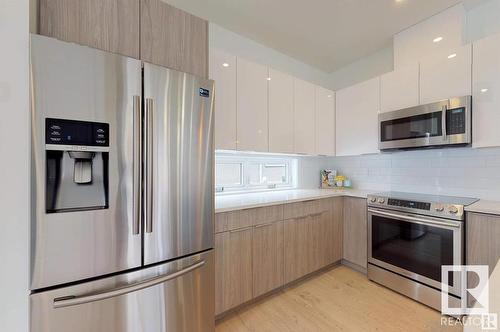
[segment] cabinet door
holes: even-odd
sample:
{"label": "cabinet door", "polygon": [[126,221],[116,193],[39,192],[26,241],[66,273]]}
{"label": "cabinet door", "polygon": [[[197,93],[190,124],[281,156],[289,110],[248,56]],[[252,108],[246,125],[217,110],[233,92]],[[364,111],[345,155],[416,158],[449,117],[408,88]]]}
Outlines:
{"label": "cabinet door", "polygon": [[[500,260],[500,242],[497,240],[500,239],[500,216],[489,215],[474,213],[468,213],[467,216],[466,239],[467,247],[466,260],[468,265],[489,265],[490,276]],[[477,284],[476,277],[475,275],[468,281],[471,286]]]}
{"label": "cabinet door", "polygon": [[367,212],[366,199],[346,197],[344,201],[343,246],[343,259],[365,268],[367,267]]}
{"label": "cabinet door", "polygon": [[336,96],[336,156],[342,156],[378,153],[378,118],[380,95],[380,78],[375,78],[350,87],[337,91]]}
{"label": "cabinet door", "polygon": [[257,226],[253,229],[253,244],[252,248],[253,256],[253,296],[257,297],[283,285],[284,281],[284,243],[283,239],[284,233],[284,227],[283,222],[275,222],[277,223],[265,224]]}
{"label": "cabinet door", "polygon": [[249,151],[268,152],[268,67],[238,58],[237,65],[237,149],[243,151]]}
{"label": "cabinet door", "polygon": [[215,273],[216,285],[215,289],[216,303],[216,315],[226,311],[252,299],[252,289],[253,285],[252,276],[252,238],[253,228],[245,229],[221,233],[215,235]]}
{"label": "cabinet door", "polygon": [[473,105],[473,147],[487,147],[500,146],[500,132],[497,127],[500,121],[500,33],[492,36],[482,39],[474,43],[473,54],[474,61],[473,64],[473,99],[472,97]]}
{"label": "cabinet door", "polygon": [[333,156],[335,155],[335,92],[316,86],[315,91],[315,96],[316,100],[315,104],[316,108],[316,126],[315,130],[316,136],[316,154],[322,155]]}
{"label": "cabinet door", "polygon": [[208,78],[208,22],[204,20],[174,7],[161,0],[140,0],[141,5],[140,40],[140,52],[142,60],[155,64],[171,68],[176,70],[193,74],[204,78]]}
{"label": "cabinet door", "polygon": [[309,270],[311,254],[311,243],[309,242],[312,237],[311,223],[311,219],[308,215],[303,217],[286,220],[284,223],[284,241],[285,245],[284,258],[284,266],[285,264],[284,273],[285,283],[288,283],[308,274]]}
{"label": "cabinet door", "polygon": [[236,61],[236,57],[217,50],[211,50],[210,57],[209,78],[215,81],[215,149],[236,150]]}
{"label": "cabinet door", "polygon": [[330,240],[332,251],[331,263],[337,262],[342,259],[343,243],[343,227],[344,205],[344,197],[337,197],[333,199],[332,219],[333,229],[333,234]]}
{"label": "cabinet door", "polygon": [[294,79],[294,152],[313,155],[315,153],[315,86],[308,82],[298,79]]}
{"label": "cabinet door", "polygon": [[380,103],[381,105],[380,112],[388,112],[414,106],[419,105],[419,63],[414,63],[416,64],[406,66],[396,69],[392,72],[382,75],[380,79],[380,92],[381,98]]}
{"label": "cabinet door", "polygon": [[430,57],[423,59],[420,64],[420,104],[425,104],[453,97],[471,95],[472,63],[472,52],[471,45],[467,45],[453,51],[449,54],[434,55]]}
{"label": "cabinet door", "polygon": [[96,48],[115,53],[136,58],[140,58],[139,43],[139,2],[134,0],[39,0],[39,23],[39,33],[43,35]]}
{"label": "cabinet door", "polygon": [[269,152],[284,153],[293,153],[293,78],[289,75],[270,68],[269,73]]}

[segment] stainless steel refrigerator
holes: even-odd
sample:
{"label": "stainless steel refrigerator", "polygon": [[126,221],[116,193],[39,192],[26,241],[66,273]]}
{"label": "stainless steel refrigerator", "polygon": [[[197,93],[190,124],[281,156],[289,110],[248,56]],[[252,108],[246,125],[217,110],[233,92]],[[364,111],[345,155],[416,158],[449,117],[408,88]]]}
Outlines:
{"label": "stainless steel refrigerator", "polygon": [[32,178],[31,269],[31,332],[205,332],[214,330],[214,289],[213,226],[214,210],[213,159],[213,82],[208,80],[129,58],[37,35],[31,35]]}

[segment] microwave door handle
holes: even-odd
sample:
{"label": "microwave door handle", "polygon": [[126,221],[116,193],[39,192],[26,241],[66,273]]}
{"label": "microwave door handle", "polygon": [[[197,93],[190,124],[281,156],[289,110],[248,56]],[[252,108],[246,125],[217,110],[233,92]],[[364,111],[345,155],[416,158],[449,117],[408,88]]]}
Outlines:
{"label": "microwave door handle", "polygon": [[442,106],[442,136],[444,141],[447,141],[447,129],[446,131],[447,126],[446,121],[446,117],[447,109],[448,109],[447,105],[443,105],[445,106]]}
{"label": "microwave door handle", "polygon": [[177,278],[201,267],[205,265],[205,260],[201,260],[181,270],[168,274],[155,277],[129,285],[101,292],[79,296],[67,296],[54,299],[53,306],[55,309],[80,305],[112,298],[142,290]]}

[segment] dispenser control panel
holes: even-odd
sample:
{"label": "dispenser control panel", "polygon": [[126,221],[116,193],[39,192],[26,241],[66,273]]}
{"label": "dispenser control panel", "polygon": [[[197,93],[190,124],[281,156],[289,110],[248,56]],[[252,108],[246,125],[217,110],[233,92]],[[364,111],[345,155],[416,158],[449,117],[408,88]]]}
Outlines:
{"label": "dispenser control panel", "polygon": [[46,118],[46,144],[76,145],[81,146],[94,146],[109,147],[109,124],[107,123],[90,122],[62,119]]}

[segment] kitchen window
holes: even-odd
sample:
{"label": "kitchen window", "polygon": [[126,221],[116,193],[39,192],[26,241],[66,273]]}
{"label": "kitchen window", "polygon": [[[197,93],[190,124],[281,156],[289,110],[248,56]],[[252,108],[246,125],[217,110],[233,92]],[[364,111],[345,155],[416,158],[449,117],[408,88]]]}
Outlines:
{"label": "kitchen window", "polygon": [[225,155],[216,155],[215,175],[216,192],[260,191],[261,190],[274,190],[295,187],[296,179],[297,159],[286,157],[261,157],[247,156]]}

